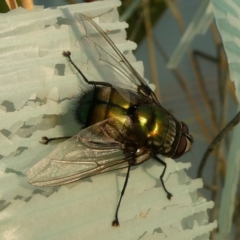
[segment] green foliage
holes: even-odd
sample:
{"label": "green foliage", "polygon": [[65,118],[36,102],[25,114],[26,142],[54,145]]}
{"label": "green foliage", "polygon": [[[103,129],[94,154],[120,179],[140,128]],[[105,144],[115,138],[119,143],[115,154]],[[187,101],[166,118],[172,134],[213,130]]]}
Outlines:
{"label": "green foliage", "polygon": [[[5,0],[1,0],[3,1],[0,1],[0,13],[6,13],[10,11],[10,10]],[[20,0],[16,0],[18,6],[22,6],[22,5]]]}

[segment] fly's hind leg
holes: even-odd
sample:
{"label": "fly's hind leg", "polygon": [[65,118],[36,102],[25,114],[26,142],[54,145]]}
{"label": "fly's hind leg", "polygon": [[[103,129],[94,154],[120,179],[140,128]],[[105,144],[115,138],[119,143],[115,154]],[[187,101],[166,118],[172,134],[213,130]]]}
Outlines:
{"label": "fly's hind leg", "polygon": [[166,189],[163,179],[167,166],[167,164],[159,158],[156,156],[154,156],[155,160],[156,160],[164,166],[164,168],[162,174],[160,176],[160,180],[162,184],[164,190],[167,194],[167,197],[170,201],[173,195]]}
{"label": "fly's hind leg", "polygon": [[111,87],[113,86],[109,83],[105,82],[101,82],[89,81],[85,76],[82,71],[78,68],[72,60],[71,57],[71,52],[69,51],[64,51],[63,54],[63,56],[65,56],[78,72],[83,78],[85,82],[91,85],[95,85],[94,86],[98,85],[103,86]]}
{"label": "fly's hind leg", "polygon": [[49,138],[45,136],[43,136],[42,139],[43,140],[39,142],[46,145],[49,143],[49,142],[57,140],[65,140],[71,138],[72,136],[61,137],[53,138]]}

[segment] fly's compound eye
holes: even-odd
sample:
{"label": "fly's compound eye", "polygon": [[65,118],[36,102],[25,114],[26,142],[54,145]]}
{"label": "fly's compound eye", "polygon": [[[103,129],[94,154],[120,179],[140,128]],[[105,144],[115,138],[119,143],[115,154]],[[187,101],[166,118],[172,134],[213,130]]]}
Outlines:
{"label": "fly's compound eye", "polygon": [[187,126],[184,122],[181,122],[182,127],[181,129],[181,133],[180,140],[175,153],[172,158],[175,159],[181,157],[184,153],[188,152],[191,148],[192,140],[191,142],[192,137],[189,134],[189,130]]}
{"label": "fly's compound eye", "polygon": [[186,151],[188,147],[188,143],[186,138],[185,136],[181,136],[177,149],[173,157],[171,158],[175,159],[181,157]]}
{"label": "fly's compound eye", "polygon": [[189,130],[187,126],[184,122],[181,122],[182,126],[181,132],[187,134],[189,133]]}

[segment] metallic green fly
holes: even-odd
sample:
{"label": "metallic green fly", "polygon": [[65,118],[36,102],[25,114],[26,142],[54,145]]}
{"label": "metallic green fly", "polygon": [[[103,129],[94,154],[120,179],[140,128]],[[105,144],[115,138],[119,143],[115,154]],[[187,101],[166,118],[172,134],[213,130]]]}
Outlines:
{"label": "metallic green fly", "polygon": [[[93,176],[98,174],[124,168],[127,168],[127,173],[125,181],[117,207],[114,220],[111,226],[119,226],[118,212],[124,192],[127,186],[131,166],[139,165],[152,157],[164,166],[160,179],[168,198],[171,199],[172,195],[166,188],[163,181],[164,174],[166,170],[167,164],[158,157],[158,154],[175,159],[180,157],[191,149],[193,140],[185,123],[179,121],[166,110],[162,107],[154,93],[144,80],[132,66],[102,29],[93,21],[83,14],[79,14],[76,16],[82,36],[82,41],[87,41],[89,45],[93,48],[98,57],[94,63],[99,65],[97,69],[105,81],[89,80],[83,72],[74,63],[71,58],[71,53],[68,51],[62,53],[77,70],[83,79],[89,86],[89,90],[78,99],[75,114],[76,119],[83,127],[79,133],[64,142],[58,147],[47,157],[50,161],[43,161],[35,167],[36,174],[28,180],[31,184],[39,186],[53,186],[65,184]],[[47,143],[52,140],[45,137],[44,140]]]}

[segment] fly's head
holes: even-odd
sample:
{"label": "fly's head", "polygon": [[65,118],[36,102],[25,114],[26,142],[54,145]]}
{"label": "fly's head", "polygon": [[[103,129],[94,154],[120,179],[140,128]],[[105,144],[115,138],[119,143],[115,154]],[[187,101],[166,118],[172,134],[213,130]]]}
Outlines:
{"label": "fly's head", "polygon": [[184,122],[180,122],[181,128],[180,126],[180,131],[178,131],[178,133],[176,137],[175,141],[173,145],[173,152],[171,156],[171,158],[176,159],[180,157],[185,153],[189,152],[191,150],[193,142],[193,137],[189,134],[189,130],[187,126]]}

